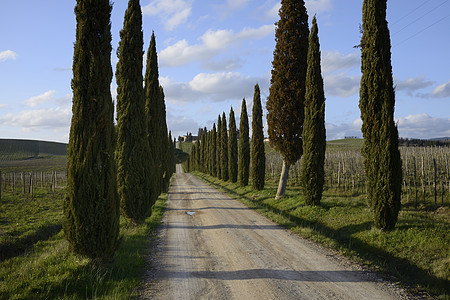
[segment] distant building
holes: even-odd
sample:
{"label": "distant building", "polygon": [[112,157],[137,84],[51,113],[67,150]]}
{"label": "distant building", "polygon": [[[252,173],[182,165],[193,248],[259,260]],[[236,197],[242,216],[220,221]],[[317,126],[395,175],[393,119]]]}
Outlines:
{"label": "distant building", "polygon": [[178,139],[179,142],[196,142],[198,138],[197,136],[189,135],[182,135],[184,136],[179,136]]}

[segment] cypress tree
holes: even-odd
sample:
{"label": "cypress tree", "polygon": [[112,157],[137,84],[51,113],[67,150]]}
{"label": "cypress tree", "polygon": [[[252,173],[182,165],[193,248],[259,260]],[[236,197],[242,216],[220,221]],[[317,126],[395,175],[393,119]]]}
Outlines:
{"label": "cypress tree", "polygon": [[222,116],[221,135],[221,154],[220,152],[221,158],[221,174],[222,180],[227,181],[228,181],[229,177],[228,170],[228,138],[227,125],[225,113],[223,112]]}
{"label": "cypress tree", "polygon": [[239,157],[238,166],[239,172],[238,176],[239,180],[239,184],[243,187],[248,185],[249,179],[250,155],[249,132],[249,125],[245,97],[242,102],[240,121],[239,136]]}
{"label": "cypress tree", "polygon": [[117,52],[119,60],[116,68],[117,92],[117,142],[116,155],[118,190],[122,211],[127,218],[139,223],[144,221],[151,213],[151,199],[154,182],[152,182],[154,174],[150,173],[154,164],[147,136],[147,125],[146,120],[142,70],[143,64],[143,48],[142,15],[139,0],[129,0],[128,8],[125,13],[124,26],[120,33],[121,38]]}
{"label": "cypress tree", "polygon": [[395,97],[392,74],[389,31],[386,20],[386,0],[363,0],[363,34],[361,42],[361,68],[362,72],[359,107],[361,111],[362,129],[364,140],[362,152],[368,185],[368,198],[374,213],[374,220],[376,227],[385,230],[389,230],[395,227],[401,205],[402,164],[398,147],[398,133],[394,118]]}
{"label": "cypress tree", "polygon": [[222,156],[221,154],[222,148],[221,144],[222,140],[222,123],[220,114],[219,113],[218,120],[217,134],[216,141],[216,153],[217,173],[217,177],[218,179],[222,179],[222,159],[221,161]]}
{"label": "cypress tree", "polygon": [[169,156],[168,154],[169,160],[169,164],[168,170],[169,174],[168,178],[170,178],[176,170],[175,153],[175,141],[172,140],[171,130],[170,132],[169,130],[168,138],[168,142]]}
{"label": "cypress tree", "polygon": [[110,17],[112,6],[108,0],[77,0],[75,11],[77,24],[76,29],[76,39],[74,48],[72,89],[73,95],[72,116],[68,149],[67,167],[68,173],[68,186],[63,208],[64,212],[63,228],[70,248],[75,254],[84,256],[101,261],[107,261],[112,259],[119,243],[119,220],[120,206],[117,192],[116,169],[114,158],[115,144],[115,132],[113,119],[114,109],[110,88],[112,78],[111,57],[111,31]]}
{"label": "cypress tree", "polygon": [[171,156],[170,148],[171,148],[172,139],[169,140],[168,131],[166,120],[166,114],[165,97],[164,92],[162,86],[160,86],[160,96],[158,104],[158,116],[159,124],[158,128],[160,132],[159,135],[161,138],[161,142],[159,158],[161,159],[161,173],[162,187],[161,192],[167,193],[172,173]]}
{"label": "cypress tree", "polygon": [[276,198],[284,197],[290,165],[294,164],[302,156],[302,135],[304,116],[305,83],[307,66],[308,36],[309,36],[308,17],[303,0],[282,0],[279,12],[280,19],[276,24],[276,31],[275,36],[276,44],[271,74],[271,83],[268,100],[266,106],[268,111],[267,118],[270,143],[283,156],[283,166]]}
{"label": "cypress tree", "polygon": [[206,140],[207,132],[203,132],[201,139],[200,148],[200,162],[200,171],[204,173],[207,173],[206,163],[207,159],[207,155],[206,151],[207,149],[206,144]]}
{"label": "cypress tree", "polygon": [[196,160],[197,166],[196,170],[198,171],[202,171],[201,158],[201,142],[199,139],[196,144]]}
{"label": "cypress tree", "polygon": [[237,182],[238,174],[238,149],[237,132],[235,118],[233,109],[231,107],[230,111],[229,122],[229,129],[228,150],[229,172],[230,181],[234,183]]}
{"label": "cypress tree", "polygon": [[162,143],[165,143],[166,139],[161,134],[161,130],[160,126],[162,117],[160,114],[161,112],[159,108],[162,96],[159,83],[159,75],[157,57],[155,35],[152,33],[151,39],[147,53],[147,62],[145,76],[145,110],[147,118],[148,137],[150,146],[150,151],[153,155],[155,164],[153,172],[155,179],[155,187],[154,189],[155,193],[152,198],[153,204],[163,189],[163,177],[162,175],[164,171],[162,163]]}
{"label": "cypress tree", "polygon": [[259,85],[257,83],[254,88],[254,93],[252,113],[252,140],[251,163],[251,168],[252,184],[253,188],[257,190],[261,190],[264,188],[265,180],[265,155],[264,138],[262,118],[263,114],[262,110]]}
{"label": "cypress tree", "polygon": [[320,56],[320,46],[318,36],[318,29],[315,15],[312,21],[312,26],[309,39],[308,60],[308,64],[306,80],[305,111],[305,118],[303,126],[303,160],[301,172],[301,182],[303,187],[306,205],[319,205],[322,195],[324,180],[324,166],[326,142],[325,121],[325,99],[323,87],[323,81],[321,73]]}
{"label": "cypress tree", "polygon": [[193,171],[196,171],[197,169],[197,165],[196,156],[197,158],[196,150],[196,146],[198,143],[198,141],[192,146],[190,156],[191,167]]}
{"label": "cypress tree", "polygon": [[216,151],[218,150],[216,148],[217,144],[217,140],[216,142],[217,136],[216,125],[214,122],[213,127],[211,133],[210,157],[211,161],[211,175],[215,177],[217,177],[217,155]]}

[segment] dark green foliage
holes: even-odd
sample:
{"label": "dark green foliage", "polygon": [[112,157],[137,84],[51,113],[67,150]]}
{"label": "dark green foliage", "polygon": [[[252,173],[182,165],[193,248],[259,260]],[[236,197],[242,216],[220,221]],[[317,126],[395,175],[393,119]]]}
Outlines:
{"label": "dark green foliage", "polygon": [[162,143],[165,143],[167,139],[161,135],[161,130],[160,125],[162,116],[160,116],[160,104],[162,95],[159,83],[159,76],[155,36],[153,32],[147,53],[147,62],[145,76],[145,111],[147,118],[147,130],[150,148],[155,163],[152,172],[154,174],[155,182],[154,195],[152,195],[152,202],[156,201],[164,186],[163,179],[163,175],[164,171],[162,163]]}
{"label": "dark green foliage", "polygon": [[168,161],[167,168],[168,176],[166,176],[170,179],[173,174],[176,170],[176,164],[181,163],[185,160],[186,160],[188,156],[187,153],[180,151],[185,155],[180,155],[179,151],[175,151],[177,150],[181,150],[175,148],[175,142],[176,141],[172,140],[172,136],[171,131],[169,131],[168,138],[168,147],[169,151],[168,156]]}
{"label": "dark green foliage", "polygon": [[211,175],[216,177],[217,175],[217,156],[216,152],[217,140],[216,142],[217,137],[216,126],[214,122],[212,130],[210,131],[211,135],[210,144],[210,151],[209,149],[210,157],[210,173]]}
{"label": "dark green foliage", "polygon": [[247,186],[249,179],[250,155],[249,132],[249,125],[245,97],[242,102],[240,121],[239,136],[239,158],[238,167],[239,171],[238,172],[239,184],[242,186]]}
{"label": "dark green foliage", "polygon": [[308,60],[308,66],[306,80],[305,111],[305,118],[303,126],[303,160],[301,172],[301,181],[304,193],[306,205],[318,205],[322,197],[323,186],[325,177],[324,166],[326,143],[325,120],[325,99],[323,87],[323,81],[321,73],[320,46],[318,36],[318,29],[315,15],[312,21],[312,26],[309,39]]}
{"label": "dark green foliage", "polygon": [[168,135],[168,130],[166,120],[166,116],[165,97],[164,92],[162,86],[160,86],[160,96],[158,104],[158,117],[159,125],[158,127],[159,131],[159,135],[161,139],[160,146],[161,172],[160,176],[161,176],[162,183],[161,192],[167,192],[169,187],[170,180],[172,173],[172,161],[171,154],[174,151],[170,151],[171,145],[173,141]]}
{"label": "dark green foliage", "polygon": [[229,123],[229,128],[228,151],[229,176],[231,182],[237,182],[238,174],[238,149],[237,132],[235,118],[233,109],[231,108],[230,112]]}
{"label": "dark green foliage", "polygon": [[363,5],[363,34],[361,42],[361,66],[362,74],[360,92],[360,102],[361,118],[363,122],[362,129],[364,140],[362,151],[368,186],[369,201],[374,212],[374,219],[376,227],[385,230],[389,230],[395,227],[401,205],[402,164],[398,147],[398,133],[394,118],[395,97],[392,74],[389,31],[386,20],[386,0],[364,0]]}
{"label": "dark green foliage", "polygon": [[76,254],[89,257],[96,260],[107,261],[112,259],[119,243],[119,198],[117,193],[116,170],[114,158],[115,144],[115,135],[113,119],[114,110],[110,88],[112,78],[111,57],[111,31],[110,16],[112,7],[108,0],[100,0],[92,1],[78,0],[75,10],[77,24],[74,51],[72,88],[73,96],[72,117],[68,150],[68,161],[67,165],[68,177],[67,195],[64,201],[64,215],[63,228],[71,250]]}
{"label": "dark green foliage", "polygon": [[292,165],[302,156],[302,133],[304,114],[305,80],[306,76],[307,64],[308,38],[309,34],[308,23],[308,17],[304,3],[304,1],[294,0],[281,0],[281,7],[279,11],[280,19],[277,25],[275,36],[276,44],[274,52],[274,58],[272,64],[270,94],[266,106],[268,111],[267,118],[270,143],[274,148],[282,154],[283,158],[287,165]]}
{"label": "dark green foliage", "polygon": [[207,169],[206,163],[207,159],[207,154],[206,149],[207,151],[206,143],[207,145],[206,138],[207,134],[208,133],[204,132],[201,137],[200,146],[200,167],[199,169],[200,171],[205,173]]}
{"label": "dark green foliage", "polygon": [[151,206],[152,188],[154,188],[154,176],[151,172],[154,164],[147,136],[147,124],[146,120],[142,70],[143,64],[143,49],[142,16],[139,0],[129,0],[128,7],[125,13],[124,26],[120,33],[121,38],[117,52],[119,60],[116,68],[117,92],[117,143],[116,154],[118,190],[122,211],[126,217],[138,223],[143,222],[151,213]]}
{"label": "dark green foliage", "polygon": [[264,189],[265,173],[265,153],[264,138],[262,117],[263,115],[260,96],[260,91],[259,86],[257,83],[254,88],[254,93],[252,113],[252,140],[251,163],[251,171],[253,189],[260,190]]}
{"label": "dark green foliage", "polygon": [[221,179],[225,181],[228,181],[229,177],[228,170],[228,140],[227,125],[225,113],[223,112],[222,116],[221,135],[221,150],[220,154],[221,158]]}
{"label": "dark green foliage", "polygon": [[221,145],[222,137],[222,123],[220,115],[219,114],[218,119],[217,133],[216,140],[216,154],[217,174],[217,178],[222,179],[222,166],[221,153],[222,149]]}

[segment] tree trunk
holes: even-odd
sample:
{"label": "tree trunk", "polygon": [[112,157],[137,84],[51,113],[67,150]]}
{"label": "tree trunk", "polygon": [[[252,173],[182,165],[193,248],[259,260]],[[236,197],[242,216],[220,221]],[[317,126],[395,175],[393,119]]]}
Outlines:
{"label": "tree trunk", "polygon": [[278,187],[277,192],[275,199],[279,199],[283,197],[285,194],[288,177],[290,165],[287,165],[285,161],[283,160],[282,170],[281,173]]}

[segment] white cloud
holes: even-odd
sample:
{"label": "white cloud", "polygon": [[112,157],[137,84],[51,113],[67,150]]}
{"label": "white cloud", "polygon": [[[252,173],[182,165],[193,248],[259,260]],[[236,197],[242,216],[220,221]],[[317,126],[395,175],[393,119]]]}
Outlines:
{"label": "white cloud", "polygon": [[186,22],[191,13],[192,5],[190,1],[178,0],[154,0],[147,5],[142,7],[142,11],[144,15],[157,16],[162,20],[167,30],[173,30],[178,26]]}
{"label": "white cloud", "polygon": [[8,104],[2,104],[4,103],[0,104],[0,109],[4,108],[8,106]]}
{"label": "white cloud", "polygon": [[220,73],[199,73],[190,82],[177,82],[167,77],[160,77],[160,82],[164,89],[166,100],[171,103],[180,104],[204,101],[210,101],[219,102],[234,99],[241,99],[245,97],[253,96],[254,86],[258,82],[262,91],[267,89],[269,84],[269,78],[244,76],[237,72],[222,72]]}
{"label": "white cloud", "polygon": [[[415,115],[410,115],[396,119],[398,125],[399,135],[400,137],[409,138],[415,138],[426,139],[442,137],[450,137],[450,118],[438,118],[432,117],[427,114],[417,114]],[[351,123],[339,124],[339,125],[328,123],[326,125],[326,130],[327,140],[332,140],[344,138],[346,136],[353,136],[362,137],[361,128],[362,122],[360,118],[357,118]]]}
{"label": "white cloud", "polygon": [[16,59],[18,55],[14,51],[10,50],[6,50],[1,52],[0,53],[0,62],[8,60],[14,60]]}
{"label": "white cloud", "polygon": [[447,82],[436,87],[432,92],[432,96],[437,98],[441,98],[450,97],[450,81]]}
{"label": "white cloud", "polygon": [[183,65],[195,61],[199,61],[203,63],[205,67],[210,69],[212,68],[207,66],[209,65],[211,58],[221,53],[243,41],[253,39],[260,39],[270,34],[274,33],[274,25],[264,25],[258,28],[246,28],[236,34],[230,30],[209,30],[202,35],[199,39],[202,43],[194,45],[191,45],[184,39],[177,42],[161,51],[158,56],[162,67],[171,67]]}
{"label": "white cloud", "polygon": [[349,97],[355,94],[359,91],[360,81],[360,76],[349,75],[342,73],[337,74],[325,74],[324,79],[324,86],[326,95],[330,95],[342,97]]}
{"label": "white cloud", "polygon": [[[308,0],[304,2],[307,9],[308,15],[312,18],[313,14],[329,11],[333,8],[332,4],[333,0]],[[266,1],[263,5],[259,7],[259,11],[265,11],[265,17],[272,20],[279,20],[279,10],[281,7],[280,1]]]}
{"label": "white cloud", "polygon": [[360,67],[360,54],[357,52],[350,53],[345,55],[336,50],[332,51],[324,50],[321,55],[321,66],[323,73],[326,73],[334,71],[341,70],[349,69],[355,67]]}
{"label": "white cloud", "polygon": [[418,114],[414,115],[409,115],[405,117],[398,118],[396,121],[398,124],[399,136],[404,137],[413,138],[417,138],[426,139],[440,137],[446,137],[450,136],[450,118],[436,118],[432,117],[427,114]]}
{"label": "white cloud", "polygon": [[407,93],[409,95],[413,95],[414,92],[420,89],[422,89],[432,85],[434,83],[431,81],[426,81],[423,75],[422,77],[409,78],[405,80],[401,80],[396,78],[394,78],[397,92],[398,91],[403,91]]}
{"label": "white cloud", "polygon": [[178,139],[178,136],[182,136],[188,132],[192,132],[193,135],[197,135],[197,131],[200,126],[194,119],[188,118],[184,116],[177,115],[171,114],[168,110],[167,117],[167,122],[168,128],[172,133],[172,137]]}
{"label": "white cloud", "polygon": [[359,118],[357,119],[356,119],[351,123],[334,124],[330,123],[326,123],[326,139],[329,140],[343,139],[347,136],[353,136],[362,137],[361,128],[362,122],[360,118]]}
{"label": "white cloud", "polygon": [[64,127],[69,127],[72,111],[70,105],[65,107],[49,108],[48,109],[30,110],[22,111],[16,115],[10,114],[12,113],[0,117],[0,124],[5,125],[17,127],[22,127],[22,129],[36,129],[41,128],[48,129],[52,129]]}
{"label": "white cloud", "polygon": [[266,19],[273,20],[278,20],[279,18],[279,10],[281,7],[281,2],[279,1],[275,1],[275,3],[271,3],[274,1],[266,1],[263,5],[258,8],[258,10],[264,12],[263,14]]}
{"label": "white cloud", "polygon": [[49,101],[53,99],[53,96],[55,92],[55,90],[50,90],[40,95],[32,97],[31,97],[23,102],[30,107],[35,107],[41,104]]}

